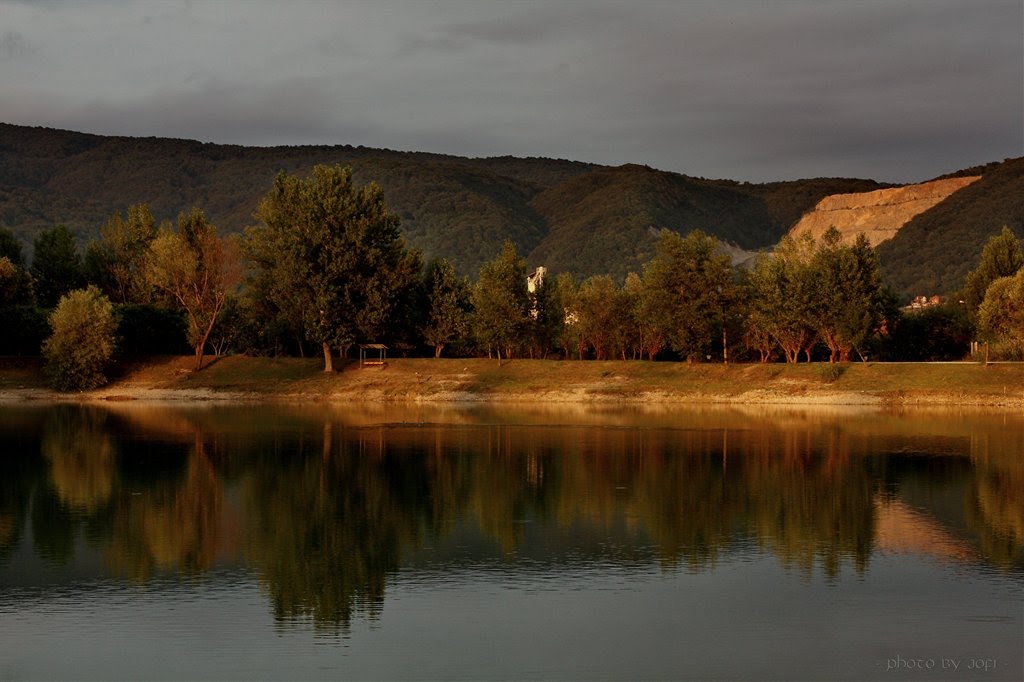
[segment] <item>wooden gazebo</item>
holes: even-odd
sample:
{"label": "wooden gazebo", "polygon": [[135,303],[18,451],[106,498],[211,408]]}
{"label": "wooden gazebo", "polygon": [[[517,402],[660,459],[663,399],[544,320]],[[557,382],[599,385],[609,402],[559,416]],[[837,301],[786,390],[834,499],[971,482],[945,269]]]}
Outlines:
{"label": "wooden gazebo", "polygon": [[367,366],[384,366],[386,363],[386,356],[387,346],[382,344],[360,344],[360,362],[359,364],[360,368]]}

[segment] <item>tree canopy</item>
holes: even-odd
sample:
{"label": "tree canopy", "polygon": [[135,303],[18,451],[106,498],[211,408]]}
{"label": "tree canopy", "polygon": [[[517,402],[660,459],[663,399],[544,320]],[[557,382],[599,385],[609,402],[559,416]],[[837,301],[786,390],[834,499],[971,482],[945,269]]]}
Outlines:
{"label": "tree canopy", "polygon": [[63,391],[85,390],[98,387],[106,383],[104,371],[114,356],[116,324],[111,303],[96,287],[91,286],[85,289],[75,290],[62,297],[49,319],[52,334],[43,345],[43,353],[46,359],[46,373],[55,387]]}
{"label": "tree canopy", "polygon": [[74,233],[64,225],[58,225],[40,233],[33,243],[33,260],[31,269],[37,301],[44,307],[53,308],[62,296],[70,291],[79,287],[83,281],[83,265],[81,256],[78,251]]}
{"label": "tree canopy", "polygon": [[322,346],[326,371],[333,371],[332,348],[346,348],[359,341],[380,340],[399,299],[413,286],[420,267],[419,253],[407,251],[400,235],[398,217],[388,211],[380,188],[372,183],[357,189],[349,167],[318,165],[306,179],[283,173],[278,175],[270,192],[264,197],[255,215],[262,224],[248,231],[249,250],[258,268],[265,272],[269,297],[280,310],[294,310],[306,338]]}
{"label": "tree canopy", "polygon": [[494,349],[499,360],[504,356],[509,358],[524,339],[527,326],[531,318],[531,303],[527,285],[527,274],[525,261],[518,256],[515,245],[510,241],[506,241],[500,253],[492,260],[485,263],[481,269],[477,283],[473,291],[474,321],[478,340],[489,352]]}
{"label": "tree canopy", "polygon": [[201,370],[205,346],[230,291],[237,286],[241,278],[241,265],[237,250],[232,243],[217,236],[216,228],[208,222],[200,209],[194,209],[191,213],[179,215],[177,232],[165,228],[152,242],[146,268],[146,276],[149,283],[172,298],[185,312],[188,323],[188,338],[194,349],[196,371]]}
{"label": "tree canopy", "polygon": [[652,334],[663,336],[672,349],[689,360],[700,358],[712,349],[713,340],[720,336],[725,304],[733,284],[730,258],[720,249],[718,240],[700,231],[695,231],[684,237],[667,230],[662,230],[655,257],[644,266],[641,318]]}
{"label": "tree canopy", "polygon": [[970,314],[977,316],[979,307],[985,298],[987,289],[997,279],[1014,275],[1024,264],[1024,253],[1020,241],[1010,229],[1004,226],[999,234],[990,238],[983,247],[977,267],[966,275],[963,299]]}
{"label": "tree canopy", "polygon": [[978,312],[978,321],[979,329],[986,340],[995,342],[1003,348],[1004,354],[1019,358],[1024,354],[1024,267],[1020,267],[1014,276],[1002,277],[993,281],[988,288]]}
{"label": "tree canopy", "polygon": [[151,298],[151,286],[145,276],[145,267],[148,251],[157,234],[156,222],[152,212],[147,204],[136,204],[128,208],[126,217],[122,218],[120,213],[112,215],[100,231],[100,240],[91,244],[86,259],[92,262],[92,276],[104,280],[109,289],[108,294],[117,303],[148,303]]}
{"label": "tree canopy", "polygon": [[437,259],[428,264],[424,272],[424,287],[427,297],[427,317],[423,330],[424,340],[435,348],[435,357],[441,357],[442,351],[447,345],[465,339],[469,332],[470,288],[468,282],[458,277],[446,259]]}

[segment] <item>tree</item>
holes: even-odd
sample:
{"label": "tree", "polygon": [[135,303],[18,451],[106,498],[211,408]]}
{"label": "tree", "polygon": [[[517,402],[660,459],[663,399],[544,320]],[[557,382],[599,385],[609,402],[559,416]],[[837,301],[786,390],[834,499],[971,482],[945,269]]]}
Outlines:
{"label": "tree", "polygon": [[851,349],[859,348],[881,322],[882,286],[877,257],[864,235],[860,234],[852,245],[841,244],[841,234],[834,228],[830,228],[823,237],[821,245],[815,250],[810,264],[814,296],[812,307],[812,316],[818,335],[830,349],[830,362],[848,362]]}
{"label": "tree", "polygon": [[963,299],[971,316],[977,318],[979,307],[985,298],[988,287],[997,279],[1014,275],[1024,264],[1024,253],[1020,241],[1008,227],[1004,226],[999,235],[991,237],[983,248],[977,268],[966,275]]}
{"label": "tree", "polygon": [[55,387],[63,391],[86,390],[98,387],[106,383],[104,371],[114,356],[116,323],[111,302],[94,285],[85,289],[73,291],[61,298],[56,308],[49,318],[52,334],[43,344],[43,353],[46,359],[46,373]]}
{"label": "tree", "polygon": [[21,246],[8,230],[0,229],[0,329],[5,330],[0,336],[0,355],[36,355],[49,332],[46,312],[36,306],[33,299],[31,275],[22,267]]}
{"label": "tree", "polygon": [[815,276],[812,262],[815,248],[814,239],[806,233],[796,238],[785,236],[771,254],[760,254],[749,276],[752,293],[751,316],[747,323],[756,327],[749,332],[756,338],[759,334],[768,333],[782,348],[788,363],[798,362],[801,352],[810,357],[810,349],[816,339],[815,316]]}
{"label": "tree", "polygon": [[398,301],[414,283],[420,267],[419,254],[407,251],[398,229],[399,219],[388,211],[380,188],[373,183],[358,189],[354,186],[350,167],[318,165],[306,180],[281,172],[255,213],[262,225],[248,231],[248,250],[269,284],[267,293],[279,310],[294,312],[306,338],[321,345],[324,356],[324,371],[333,372],[332,347],[346,348],[360,339],[373,340],[386,333]]}
{"label": "tree", "polygon": [[214,226],[208,222],[200,209],[193,209],[190,213],[179,215],[177,232],[164,228],[151,244],[145,270],[147,281],[154,287],[170,296],[184,311],[188,324],[188,339],[194,350],[195,358],[194,371],[201,370],[205,346],[229,293],[237,286],[241,278],[241,265],[235,244],[218,237]]}
{"label": "tree", "polygon": [[529,335],[529,357],[544,359],[553,348],[560,347],[560,336],[565,326],[565,310],[561,294],[558,287],[558,279],[548,276],[543,276],[535,283],[533,291],[529,292],[531,299],[531,319],[528,325]]}
{"label": "tree", "polygon": [[722,251],[717,239],[698,230],[690,233],[684,238],[670,230],[662,230],[656,249],[656,256],[644,266],[640,318],[641,324],[647,327],[650,350],[654,348],[653,340],[662,336],[671,348],[690,361],[709,352],[721,332],[726,303],[733,285],[730,257]]}
{"label": "tree", "polygon": [[31,286],[28,274],[6,256],[0,256],[0,307],[31,304]]}
{"label": "tree", "polygon": [[583,343],[592,349],[596,360],[605,360],[618,352],[618,336],[616,330],[618,323],[616,305],[617,288],[609,275],[595,275],[580,283],[578,294],[578,322]]}
{"label": "tree", "polygon": [[550,337],[555,346],[562,349],[565,359],[570,358],[573,350],[578,350],[581,344],[579,317],[578,286],[571,273],[559,273],[552,282],[545,282],[542,289],[548,304],[541,307],[537,322],[550,330]]}
{"label": "tree", "polygon": [[151,298],[151,286],[145,276],[146,259],[151,244],[158,234],[154,217],[147,204],[130,205],[124,218],[119,214],[112,215],[100,232],[100,241],[91,243],[86,255],[87,269],[92,277],[105,283],[109,288],[108,294],[116,303],[148,303]]}
{"label": "tree", "polygon": [[39,305],[47,308],[55,306],[61,297],[68,292],[81,286],[83,279],[83,269],[82,258],[78,251],[74,234],[65,225],[59,225],[51,229],[42,231],[34,241],[31,272]]}
{"label": "tree", "polygon": [[427,294],[429,310],[423,331],[425,340],[435,348],[435,358],[439,358],[447,345],[463,339],[468,335],[469,327],[470,289],[467,280],[458,278],[454,270],[446,259],[436,259],[428,265],[424,273],[424,287]]}
{"label": "tree", "polygon": [[633,352],[638,344],[638,336],[633,312],[634,302],[632,294],[617,286],[609,275],[598,275],[589,278],[580,284],[576,297],[575,313],[578,338],[577,342],[581,355],[588,348],[592,349],[596,360],[616,358],[627,359],[627,354]]}
{"label": "tree", "polygon": [[473,303],[474,311],[473,324],[477,337],[489,349],[495,349],[500,363],[503,350],[506,357],[511,357],[513,348],[524,340],[527,326],[531,320],[531,303],[527,285],[526,262],[519,257],[513,242],[506,240],[499,255],[482,266],[477,283],[473,291]]}
{"label": "tree", "polygon": [[0,226],[0,257],[6,258],[13,264],[19,268],[24,267],[23,252],[22,245],[12,230]]}
{"label": "tree", "polygon": [[1004,277],[994,280],[988,288],[978,313],[978,325],[983,337],[990,342],[996,342],[1017,355],[1024,349],[1024,266],[1012,276]]}
{"label": "tree", "polygon": [[[628,322],[631,327],[626,333],[631,352],[634,358],[643,359],[644,353],[648,350],[649,332],[642,323],[641,314],[641,307],[643,299],[643,280],[636,272],[629,272],[625,278],[622,289],[623,299],[623,304],[628,307]],[[655,355],[660,348],[655,350]]]}

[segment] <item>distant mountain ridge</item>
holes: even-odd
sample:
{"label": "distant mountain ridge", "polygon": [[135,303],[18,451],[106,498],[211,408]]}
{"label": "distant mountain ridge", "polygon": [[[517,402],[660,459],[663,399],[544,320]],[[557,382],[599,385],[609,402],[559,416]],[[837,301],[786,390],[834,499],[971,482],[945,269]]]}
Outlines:
{"label": "distant mountain ridge", "polygon": [[[893,187],[870,180],[826,178],[770,183],[748,183],[698,178],[636,165],[613,167],[559,159],[499,157],[472,158],[341,145],[318,146],[244,147],[175,139],[114,137],[0,123],[0,224],[10,228],[28,245],[41,230],[63,223],[74,230],[83,242],[95,237],[108,217],[135,203],[147,202],[160,220],[198,205],[223,233],[238,232],[251,223],[253,211],[279,171],[304,174],[319,163],[350,165],[358,183],[379,183],[390,208],[399,215],[406,241],[429,257],[446,256],[460,272],[475,276],[480,265],[497,254],[504,239],[511,239],[531,266],[545,264],[552,273],[567,271],[580,277],[606,273],[621,277],[650,259],[660,227],[684,233],[699,228],[747,252],[770,248],[807,212],[826,196],[874,191]],[[917,277],[899,271],[907,261],[900,236],[930,214],[929,237],[942,242],[944,218],[934,218],[948,198],[911,221],[879,249],[888,278],[899,282]],[[983,178],[954,197],[985,185],[990,174],[1013,186],[1020,178],[1004,162],[975,170]],[[1021,212],[1012,201],[998,214],[1016,216],[1014,220],[976,227],[975,231],[997,232],[1005,222],[1019,230]],[[984,213],[988,204],[982,194],[965,208],[972,216]],[[939,264],[954,273],[964,264]],[[963,249],[953,248],[954,255],[963,260]]]}

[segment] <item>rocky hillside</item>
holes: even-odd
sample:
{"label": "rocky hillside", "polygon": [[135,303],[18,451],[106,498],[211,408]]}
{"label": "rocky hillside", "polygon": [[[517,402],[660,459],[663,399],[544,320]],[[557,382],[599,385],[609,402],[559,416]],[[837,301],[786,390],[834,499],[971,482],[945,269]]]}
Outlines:
{"label": "rocky hillside", "polygon": [[863,231],[878,252],[885,281],[906,301],[918,295],[955,294],[962,286],[965,275],[976,266],[985,242],[1006,226],[1024,239],[1024,157],[967,169],[926,183],[862,192],[831,195],[822,199],[791,228],[791,234],[808,231],[817,238],[833,225],[848,239]]}
{"label": "rocky hillside", "polygon": [[935,180],[923,183],[867,192],[831,195],[821,200],[792,227],[790,234],[808,232],[818,240],[829,228],[834,227],[847,239],[852,239],[859,233],[864,233],[873,247],[895,236],[898,231],[915,217],[943,201],[955,192],[979,180],[981,176],[966,176]]}

